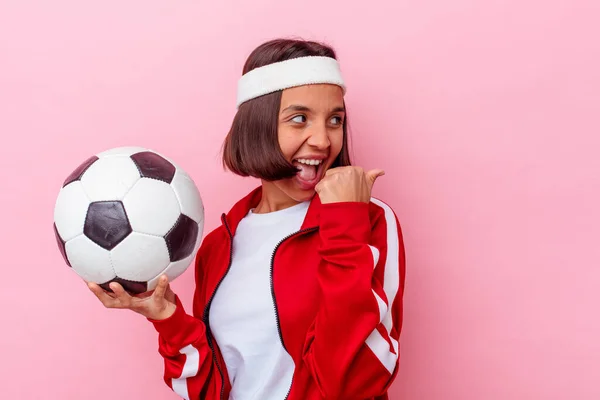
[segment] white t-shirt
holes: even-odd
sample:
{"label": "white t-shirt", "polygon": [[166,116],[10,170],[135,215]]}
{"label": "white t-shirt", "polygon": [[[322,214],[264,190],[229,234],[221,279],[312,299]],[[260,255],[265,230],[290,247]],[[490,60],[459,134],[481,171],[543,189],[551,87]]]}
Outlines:
{"label": "white t-shirt", "polygon": [[211,305],[209,317],[210,327],[224,359],[232,387],[230,400],[264,400],[285,398],[290,388],[294,371],[294,362],[282,346],[276,323],[275,310],[271,293],[270,278],[271,257],[276,246],[282,239],[300,229],[310,202],[305,202],[279,211],[257,215],[251,211],[238,225],[233,241],[233,256],[230,269],[217,291]]}

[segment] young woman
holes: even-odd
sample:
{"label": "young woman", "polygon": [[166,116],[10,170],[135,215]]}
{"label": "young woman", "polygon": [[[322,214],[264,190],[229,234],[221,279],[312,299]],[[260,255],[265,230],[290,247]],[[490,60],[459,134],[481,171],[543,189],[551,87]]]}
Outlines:
{"label": "young woman", "polygon": [[333,48],[315,42],[295,40],[272,40],[257,47],[248,58],[238,85],[237,112],[223,148],[223,164],[236,174],[260,178],[262,184],[222,215],[222,225],[206,236],[195,260],[196,285],[192,315],[188,314],[163,275],[152,295],[131,296],[117,283],[111,283],[112,294],[91,283],[90,288],[107,308],[128,308],[148,318],[159,333],[159,352],[165,359],[165,383],[184,399],[239,400],[388,399],[387,390],[397,374],[404,280],[404,249],[400,227],[394,212],[385,203],[371,197],[371,188],[383,170],[366,171],[350,165],[347,142],[347,114],[344,101],[345,87]]}

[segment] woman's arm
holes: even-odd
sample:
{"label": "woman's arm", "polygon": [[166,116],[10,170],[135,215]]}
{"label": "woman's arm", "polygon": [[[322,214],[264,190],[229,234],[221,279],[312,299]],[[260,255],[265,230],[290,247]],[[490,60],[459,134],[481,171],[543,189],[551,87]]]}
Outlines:
{"label": "woman's arm", "polygon": [[322,259],[319,269],[319,281],[322,293],[322,305],[306,338],[304,353],[304,358],[325,399],[366,399],[385,393],[397,373],[399,349],[398,343],[402,322],[402,303],[405,269],[404,247],[399,223],[391,208],[374,198],[371,205],[363,202],[339,202],[323,204],[320,219],[320,254]]}
{"label": "woman's arm", "polygon": [[[164,381],[172,390],[184,399],[218,398],[219,389],[216,385],[218,380],[214,376],[216,369],[213,362],[213,353],[208,343],[205,326],[197,312],[193,316],[186,313],[180,300],[176,297],[176,310],[169,318],[161,320],[150,320],[159,334],[159,352],[164,359]],[[200,255],[196,258],[196,294],[194,298],[195,304],[201,281],[200,275],[203,267]]]}

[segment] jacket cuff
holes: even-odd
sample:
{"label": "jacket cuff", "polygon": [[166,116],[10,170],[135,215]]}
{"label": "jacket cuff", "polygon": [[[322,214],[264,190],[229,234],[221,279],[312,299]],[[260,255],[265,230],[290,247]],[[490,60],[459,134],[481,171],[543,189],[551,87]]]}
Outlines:
{"label": "jacket cuff", "polygon": [[157,332],[168,342],[173,342],[176,337],[180,336],[182,326],[185,322],[187,315],[181,302],[178,296],[175,296],[176,306],[175,312],[168,318],[161,320],[156,320],[147,318],[153,325]]}
{"label": "jacket cuff", "polygon": [[370,242],[371,234],[371,225],[369,213],[369,204],[362,202],[338,202],[336,203],[327,203],[321,205],[320,220],[320,235],[323,241],[332,240],[347,240],[367,244]]}

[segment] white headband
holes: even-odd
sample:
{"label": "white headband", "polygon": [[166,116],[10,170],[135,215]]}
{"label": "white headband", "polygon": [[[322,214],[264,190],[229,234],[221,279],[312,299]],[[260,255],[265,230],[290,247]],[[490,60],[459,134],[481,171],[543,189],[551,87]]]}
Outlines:
{"label": "white headband", "polygon": [[330,57],[312,56],[307,56],[283,61],[256,68],[243,75],[238,82],[237,102],[236,107],[249,100],[254,98],[288,88],[310,84],[332,84],[340,86],[345,94],[346,89],[337,60]]}

